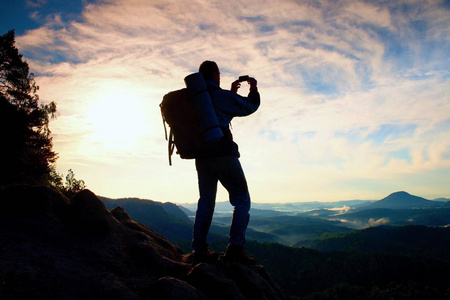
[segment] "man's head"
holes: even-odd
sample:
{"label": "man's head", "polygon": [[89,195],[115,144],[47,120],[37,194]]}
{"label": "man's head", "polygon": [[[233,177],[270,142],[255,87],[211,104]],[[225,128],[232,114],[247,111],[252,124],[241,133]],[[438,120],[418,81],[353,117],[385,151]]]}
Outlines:
{"label": "man's head", "polygon": [[207,80],[212,80],[220,84],[220,73],[219,69],[217,65],[214,61],[204,61],[200,66],[198,71],[202,74],[204,79]]}

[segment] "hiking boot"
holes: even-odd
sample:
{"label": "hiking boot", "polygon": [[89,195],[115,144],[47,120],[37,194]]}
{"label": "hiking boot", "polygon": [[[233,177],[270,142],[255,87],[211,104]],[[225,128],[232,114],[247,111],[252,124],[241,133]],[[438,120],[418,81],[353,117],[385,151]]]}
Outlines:
{"label": "hiking boot", "polygon": [[255,258],[248,256],[244,250],[244,248],[240,246],[233,245],[229,245],[223,258],[225,262],[234,262],[243,264],[248,266],[257,264]]}
{"label": "hiking boot", "polygon": [[218,253],[211,250],[208,250],[208,251],[204,253],[196,252],[194,251],[192,254],[192,266],[194,266],[200,263],[207,263],[212,264],[218,261],[219,255]]}

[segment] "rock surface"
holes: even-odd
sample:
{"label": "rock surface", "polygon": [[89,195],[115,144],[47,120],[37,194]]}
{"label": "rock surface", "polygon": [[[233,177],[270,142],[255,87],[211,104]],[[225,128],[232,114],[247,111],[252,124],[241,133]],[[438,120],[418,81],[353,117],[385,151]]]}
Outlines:
{"label": "rock surface", "polygon": [[89,190],[84,190],[70,200],[57,191],[49,187],[15,186],[0,189],[0,299],[221,299],[287,299],[283,292],[278,289],[262,266],[248,266],[218,262],[214,264],[200,264],[194,267],[183,261],[183,253],[164,237],[138,222],[133,221],[125,211],[119,207],[110,212],[100,200]]}

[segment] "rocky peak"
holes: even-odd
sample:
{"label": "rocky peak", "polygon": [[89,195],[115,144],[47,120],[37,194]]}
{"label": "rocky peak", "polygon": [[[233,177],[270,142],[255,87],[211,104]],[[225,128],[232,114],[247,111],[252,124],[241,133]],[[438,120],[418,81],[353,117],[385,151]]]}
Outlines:
{"label": "rocky peak", "polygon": [[418,207],[432,207],[438,205],[438,203],[425,199],[421,197],[415,196],[403,191],[399,191],[391,194],[384,198],[368,205],[364,208],[376,208],[399,209],[406,209]]}
{"label": "rocky peak", "polygon": [[89,190],[84,190],[70,200],[51,187],[14,186],[0,189],[0,299],[65,299],[92,298],[129,299],[283,299],[287,298],[277,287],[266,272],[263,266],[248,266],[219,262],[215,264],[200,264],[194,267],[183,261],[183,253],[164,237],[146,226],[131,219],[125,210],[119,207],[110,212],[100,200]]}

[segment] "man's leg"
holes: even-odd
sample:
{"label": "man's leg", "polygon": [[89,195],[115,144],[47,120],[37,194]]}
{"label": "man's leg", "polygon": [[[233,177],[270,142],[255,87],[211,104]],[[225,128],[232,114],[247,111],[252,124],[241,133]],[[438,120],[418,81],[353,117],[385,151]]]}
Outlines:
{"label": "man's leg", "polygon": [[227,162],[226,167],[222,168],[219,178],[220,181],[227,190],[229,192],[230,202],[234,207],[232,221],[230,229],[230,240],[224,258],[227,261],[236,262],[248,265],[252,265],[256,263],[255,259],[247,255],[244,250],[245,240],[245,235],[249,220],[250,200],[247,183],[240,163],[238,157],[226,158]]}
{"label": "man's leg", "polygon": [[245,234],[249,220],[250,201],[250,197],[247,184],[244,173],[238,158],[236,157],[227,157],[222,160],[221,172],[219,174],[220,183],[228,190],[230,203],[234,206],[233,215],[230,230],[230,244],[243,247],[245,243]]}
{"label": "man's leg", "polygon": [[196,164],[200,197],[198,203],[193,230],[193,240],[192,245],[194,252],[202,255],[206,253],[207,249],[207,237],[211,224],[214,211],[218,180],[214,173],[209,166],[207,159],[196,159]]}

